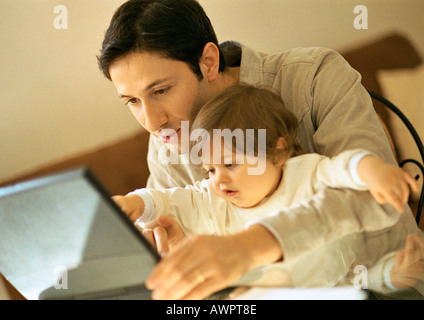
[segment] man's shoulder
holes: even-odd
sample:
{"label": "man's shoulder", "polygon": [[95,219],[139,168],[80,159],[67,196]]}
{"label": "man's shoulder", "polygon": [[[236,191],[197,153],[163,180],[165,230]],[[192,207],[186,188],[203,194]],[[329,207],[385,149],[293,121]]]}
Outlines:
{"label": "man's shoulder", "polygon": [[307,76],[311,70],[316,71],[322,67],[330,65],[342,63],[344,66],[343,58],[339,53],[332,49],[321,47],[299,47],[290,49],[277,53],[265,53],[253,50],[246,46],[242,46],[242,55],[241,74],[249,80],[254,81],[263,76],[275,75],[283,71],[289,77],[300,77]]}
{"label": "man's shoulder", "polygon": [[272,68],[297,67],[309,67],[314,66],[318,67],[323,64],[324,60],[329,60],[340,59],[341,55],[336,51],[332,49],[321,47],[298,47],[283,51],[279,53],[275,53],[267,54],[259,53],[260,58],[262,62],[265,67],[267,66]]}
{"label": "man's shoulder", "polygon": [[287,50],[279,54],[273,54],[281,59],[283,65],[287,65],[295,63],[309,63],[313,64],[321,62],[325,57],[330,56],[337,56],[339,55],[335,50],[327,48],[321,47],[299,47]]}

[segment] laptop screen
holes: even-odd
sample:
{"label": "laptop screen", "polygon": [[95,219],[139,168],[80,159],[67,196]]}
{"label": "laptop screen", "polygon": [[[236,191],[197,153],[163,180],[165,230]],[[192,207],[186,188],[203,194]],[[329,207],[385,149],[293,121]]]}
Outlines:
{"label": "laptop screen", "polygon": [[28,299],[38,299],[42,293],[44,298],[57,298],[85,294],[124,287],[143,284],[159,259],[156,252],[110,198],[110,196],[86,168],[73,170],[29,181],[0,189],[0,265],[0,271],[16,289]]}

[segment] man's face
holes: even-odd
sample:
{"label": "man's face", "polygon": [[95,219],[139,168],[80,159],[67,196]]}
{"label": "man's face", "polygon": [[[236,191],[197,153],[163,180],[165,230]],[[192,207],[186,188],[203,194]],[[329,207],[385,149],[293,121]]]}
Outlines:
{"label": "man's face", "polygon": [[165,58],[157,54],[145,53],[130,53],[112,64],[109,71],[113,82],[122,101],[128,105],[133,115],[144,128],[164,142],[171,151],[180,151],[181,141],[181,121],[189,121],[191,112],[194,108],[199,109],[206,100],[206,81],[199,81],[186,63]]}

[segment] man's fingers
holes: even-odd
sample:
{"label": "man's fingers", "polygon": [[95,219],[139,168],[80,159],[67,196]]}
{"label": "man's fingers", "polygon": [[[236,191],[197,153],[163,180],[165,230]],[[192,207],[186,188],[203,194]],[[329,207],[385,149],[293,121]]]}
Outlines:
{"label": "man's fingers", "polygon": [[144,229],[142,232],[143,235],[157,251],[160,255],[162,255],[168,252],[169,252],[168,239],[168,237],[166,229],[160,226],[159,226],[152,229]]}
{"label": "man's fingers", "polygon": [[170,237],[174,236],[178,234],[183,233],[180,227],[176,221],[170,216],[162,216],[158,218],[157,222],[158,224],[166,229]]}
{"label": "man's fingers", "polygon": [[185,300],[195,300],[202,299],[222,289],[222,284],[216,281],[212,278],[210,278],[203,282],[198,285],[194,290],[190,291],[187,295],[182,298]]}
{"label": "man's fingers", "polygon": [[143,230],[142,233],[143,235],[156,250],[156,245],[154,237],[153,232],[152,230]]}
{"label": "man's fingers", "polygon": [[170,216],[163,216],[158,218],[157,222],[159,226],[161,226],[166,229],[167,235],[167,239],[169,248],[168,249],[173,251],[173,247],[177,244],[183,239],[185,238],[185,234],[184,233],[177,222]]}
{"label": "man's fingers", "polygon": [[161,226],[157,226],[159,227],[154,228],[153,232],[156,244],[156,246],[157,250],[160,255],[163,255],[169,252],[168,238],[168,234],[166,229]]}
{"label": "man's fingers", "polygon": [[149,277],[146,281],[146,286],[150,289],[155,289],[160,287],[162,292],[166,292],[170,286],[171,287],[180,280],[183,275],[186,274],[191,267],[191,264],[196,262],[195,257],[190,263],[187,257],[190,256],[191,252],[187,246],[183,246],[176,251],[174,251],[161,260],[152,272]]}
{"label": "man's fingers", "polygon": [[164,227],[172,227],[173,224],[177,224],[176,223],[173,217],[168,215],[169,216],[160,216],[157,221],[158,223]]}

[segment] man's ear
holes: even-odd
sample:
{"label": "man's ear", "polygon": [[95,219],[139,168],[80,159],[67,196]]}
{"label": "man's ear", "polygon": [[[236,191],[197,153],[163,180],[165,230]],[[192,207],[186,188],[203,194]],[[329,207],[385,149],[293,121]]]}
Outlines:
{"label": "man's ear", "polygon": [[206,79],[210,82],[214,81],[217,77],[219,72],[219,50],[217,46],[212,42],[208,42],[205,46],[203,50],[202,56],[199,63],[202,73],[205,79]]}

